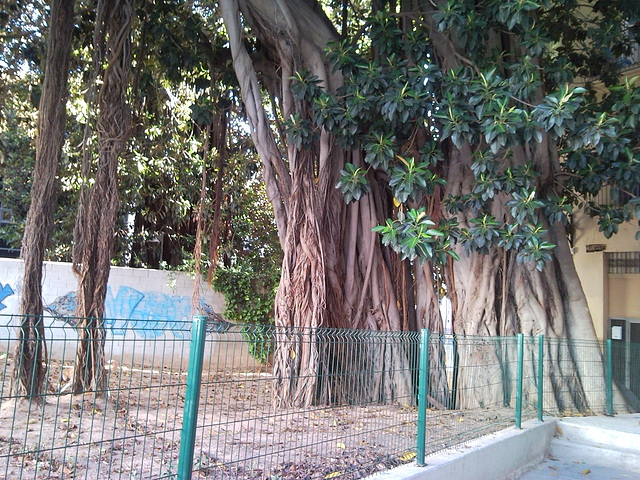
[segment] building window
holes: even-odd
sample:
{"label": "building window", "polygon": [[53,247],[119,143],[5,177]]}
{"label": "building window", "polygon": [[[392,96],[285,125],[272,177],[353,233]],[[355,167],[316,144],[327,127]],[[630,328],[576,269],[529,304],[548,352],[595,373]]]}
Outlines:
{"label": "building window", "polygon": [[12,216],[12,212],[10,208],[5,208],[0,202],[0,227],[13,222]]}
{"label": "building window", "polygon": [[604,205],[612,205],[615,207],[620,207],[628,203],[631,199],[640,197],[640,184],[638,184],[630,191],[622,191],[619,189],[608,186],[603,187],[597,195],[589,198],[590,200],[597,204]]}
{"label": "building window", "polygon": [[640,274],[640,252],[615,252],[608,254],[608,274]]}

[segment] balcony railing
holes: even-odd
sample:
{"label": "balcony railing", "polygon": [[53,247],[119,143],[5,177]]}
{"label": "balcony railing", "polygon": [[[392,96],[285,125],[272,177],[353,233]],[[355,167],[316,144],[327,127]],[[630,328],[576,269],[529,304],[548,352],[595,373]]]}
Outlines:
{"label": "balcony railing", "polygon": [[636,44],[632,47],[632,53],[628,56],[623,57],[619,59],[620,67],[621,71],[623,72],[640,66],[640,45]]}
{"label": "balcony railing", "polygon": [[627,203],[631,198],[640,197],[640,183],[630,192],[613,189],[608,186],[604,186],[597,195],[589,197],[586,199],[597,204],[606,205],[611,205],[617,207],[619,207]]}

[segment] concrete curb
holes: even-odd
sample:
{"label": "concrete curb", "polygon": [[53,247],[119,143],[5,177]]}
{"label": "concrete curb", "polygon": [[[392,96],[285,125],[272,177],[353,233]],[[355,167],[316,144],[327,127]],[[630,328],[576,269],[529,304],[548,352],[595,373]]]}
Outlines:
{"label": "concrete curb", "polygon": [[418,467],[415,463],[399,467],[389,471],[377,473],[366,478],[370,480],[449,480],[453,479],[476,480],[510,480],[516,478],[524,471],[543,460],[549,451],[550,442],[556,433],[556,418],[550,418],[541,423],[536,420],[525,421],[520,430],[511,427],[505,430],[488,435],[428,457],[426,466]]}

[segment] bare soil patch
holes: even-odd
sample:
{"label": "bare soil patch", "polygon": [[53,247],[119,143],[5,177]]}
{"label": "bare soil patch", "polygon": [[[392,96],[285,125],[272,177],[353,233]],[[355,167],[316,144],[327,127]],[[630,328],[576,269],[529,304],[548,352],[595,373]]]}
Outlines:
{"label": "bare soil patch", "polygon": [[[194,459],[194,479],[259,479],[270,480],[342,478],[354,480],[414,459],[417,411],[415,407],[401,404],[383,405],[320,406],[307,409],[278,409],[273,406],[270,373],[250,371],[239,373],[218,373],[203,376]],[[177,472],[186,384],[186,372],[125,367],[113,364],[109,370],[109,393],[106,399],[91,394],[75,395],[67,393],[68,373],[63,365],[52,362],[49,371],[49,393],[41,404],[8,398],[8,378],[4,379],[0,409],[0,477],[44,479],[141,479],[174,478]],[[506,426],[512,409],[480,409],[466,412],[430,410],[427,420],[428,453]]]}

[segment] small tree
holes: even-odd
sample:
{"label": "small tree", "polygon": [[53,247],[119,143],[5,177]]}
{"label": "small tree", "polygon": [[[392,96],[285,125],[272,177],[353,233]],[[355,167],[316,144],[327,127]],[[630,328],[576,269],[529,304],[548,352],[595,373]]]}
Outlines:
{"label": "small tree", "polygon": [[19,395],[37,396],[44,393],[47,355],[42,318],[42,265],[45,249],[51,233],[54,207],[57,193],[56,174],[64,140],[68,75],[74,20],[74,0],[52,0],[50,4],[50,16],[43,84],[39,107],[38,132],[36,143],[36,161],[31,192],[31,202],[28,213],[22,243],[22,255],[24,259],[24,276],[20,304],[21,324],[18,330],[18,341],[14,356],[13,385]]}
{"label": "small tree", "polygon": [[134,15],[133,4],[128,0],[101,0],[98,4],[96,23],[99,38],[106,38],[106,59],[107,63],[98,97],[99,112],[97,121],[98,155],[95,179],[86,196],[82,196],[78,211],[79,220],[74,251],[74,271],[78,277],[78,291],[76,303],[76,315],[80,317],[77,327],[79,339],[74,375],[73,388],[78,392],[93,389],[103,394],[105,386],[104,367],[104,346],[105,330],[103,316],[111,260],[114,250],[116,220],[119,208],[118,181],[117,169],[119,156],[124,151],[130,133],[131,115],[126,99],[131,67],[130,31]]}

